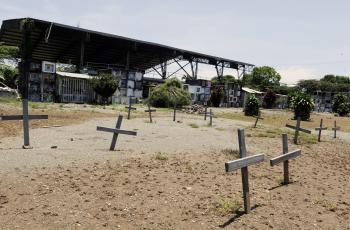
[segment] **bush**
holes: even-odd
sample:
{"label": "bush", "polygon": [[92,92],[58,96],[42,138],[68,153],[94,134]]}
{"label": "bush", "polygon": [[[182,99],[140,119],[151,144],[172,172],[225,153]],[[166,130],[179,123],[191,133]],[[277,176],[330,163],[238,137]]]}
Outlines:
{"label": "bush", "polygon": [[254,95],[250,95],[252,96],[249,96],[245,105],[244,111],[246,116],[257,116],[259,112],[259,110],[260,104],[258,98],[257,99]]}
{"label": "bush", "polygon": [[111,74],[106,74],[104,73],[97,76],[95,76],[91,79],[91,83],[92,87],[96,93],[102,97],[103,104],[105,104],[108,102],[108,98],[112,96],[117,89],[118,88],[119,80]]}
{"label": "bush", "polygon": [[311,112],[314,108],[314,103],[311,97],[308,95],[304,93],[299,93],[296,93],[291,97],[289,102],[290,106],[294,111],[294,119],[297,119],[300,115],[301,119],[302,120],[309,120],[310,118]]}
{"label": "bush", "polygon": [[272,108],[274,106],[277,99],[277,96],[272,90],[268,89],[263,99],[265,108]]}
{"label": "bush", "polygon": [[152,106],[165,108],[174,106],[174,102],[178,106],[180,107],[191,104],[191,99],[189,93],[185,90],[184,90],[182,86],[182,82],[176,78],[170,78],[172,79],[168,79],[162,84],[157,86],[153,89],[149,98],[149,102]]}
{"label": "bush", "polygon": [[[333,108],[332,106],[333,112],[337,113],[341,116],[344,116],[348,114],[346,113],[345,115],[346,109],[348,102],[349,101],[347,96],[341,93],[340,93],[336,95],[335,96],[333,99]],[[341,115],[342,114],[344,115]]]}
{"label": "bush", "polygon": [[347,116],[350,112],[350,104],[348,103],[342,103],[342,105],[341,103],[337,109],[337,113],[340,115],[338,116]]}
{"label": "bush", "polygon": [[223,87],[221,86],[213,86],[211,92],[211,96],[210,101],[211,99],[211,104],[215,107],[219,107],[222,99],[223,99],[225,95],[225,91]]}

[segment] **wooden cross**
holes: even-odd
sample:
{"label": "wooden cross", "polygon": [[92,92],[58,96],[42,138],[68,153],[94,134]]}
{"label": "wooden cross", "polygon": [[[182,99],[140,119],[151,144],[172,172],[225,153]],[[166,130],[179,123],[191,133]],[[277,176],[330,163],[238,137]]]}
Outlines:
{"label": "wooden cross", "polygon": [[225,171],[228,172],[234,171],[240,169],[241,169],[242,179],[243,191],[244,207],[245,213],[249,213],[251,209],[250,206],[249,184],[248,171],[248,166],[259,163],[264,161],[264,155],[260,154],[248,157],[246,151],[245,138],[244,133],[244,129],[238,129],[238,139],[239,145],[240,159],[235,160],[225,163]]}
{"label": "wooden cross", "polygon": [[283,184],[289,184],[289,159],[292,159],[297,157],[301,155],[301,151],[300,149],[290,152],[288,152],[288,138],[287,134],[282,134],[283,152],[283,154],[270,160],[270,165],[273,166],[283,162],[284,175],[284,179]]}
{"label": "wooden cross", "polygon": [[259,109],[258,116],[252,116],[256,118],[255,125],[254,123],[254,128],[258,127],[257,126],[257,124],[259,120],[263,120],[264,118],[261,117],[261,112]]}
{"label": "wooden cross", "polygon": [[23,125],[24,139],[24,143],[23,147],[24,149],[28,149],[32,147],[30,147],[29,136],[29,120],[33,120],[48,119],[48,115],[28,115],[28,106],[26,109],[25,107],[29,105],[24,102],[23,101],[24,106],[23,107],[23,115],[1,115],[0,117],[0,121],[6,121],[23,120]]}
{"label": "wooden cross", "polygon": [[332,129],[334,132],[334,138],[338,137],[337,136],[337,131],[340,130],[340,127],[337,127],[336,123],[336,119],[334,122],[334,127]]}
{"label": "wooden cross", "polygon": [[156,110],[155,109],[151,109],[149,103],[148,106],[148,110],[146,110],[144,111],[149,113],[149,114],[150,123],[154,122],[152,120],[152,112],[156,112]]}
{"label": "wooden cross", "polygon": [[205,102],[204,107],[205,107],[204,112],[204,120],[208,119],[207,118],[207,111],[208,105],[207,107],[207,102]]}
{"label": "wooden cross", "polygon": [[290,128],[295,130],[294,140],[294,144],[298,144],[298,141],[299,131],[306,133],[311,134],[311,131],[306,129],[304,129],[300,127],[301,119],[300,117],[297,117],[297,122],[296,126],[291,126],[293,125],[286,124],[286,127]]}
{"label": "wooden cross", "polygon": [[115,148],[117,141],[118,135],[121,134],[137,136],[137,132],[133,131],[124,130],[120,129],[123,117],[122,115],[119,115],[117,120],[116,127],[117,128],[109,128],[97,126],[97,131],[109,132],[113,133],[113,136],[112,141],[110,146],[110,150],[113,151]]}
{"label": "wooden cross", "polygon": [[321,119],[320,122],[320,127],[319,128],[315,128],[316,131],[320,131],[318,133],[318,142],[321,142],[321,134],[322,130],[327,130],[327,127],[323,127],[323,119]]}
{"label": "wooden cross", "polygon": [[175,123],[176,119],[176,111],[180,109],[177,108],[177,104],[175,101],[173,109],[173,120]]}
{"label": "wooden cross", "polygon": [[129,106],[128,106],[124,108],[128,109],[128,115],[127,119],[130,120],[131,110],[136,110],[136,108],[131,106],[132,105],[131,98],[130,96],[129,99]]}
{"label": "wooden cross", "polygon": [[204,121],[205,119],[206,121],[206,117],[209,116],[210,120],[209,125],[212,126],[212,120],[214,116],[213,111],[212,113],[212,108],[211,110],[210,108],[209,113],[205,111],[205,113],[203,113],[205,117]]}

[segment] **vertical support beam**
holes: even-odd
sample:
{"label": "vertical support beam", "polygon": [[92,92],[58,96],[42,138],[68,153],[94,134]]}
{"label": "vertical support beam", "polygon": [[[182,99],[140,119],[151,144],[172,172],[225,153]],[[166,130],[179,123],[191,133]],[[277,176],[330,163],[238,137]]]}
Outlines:
{"label": "vertical support beam", "polygon": [[205,121],[207,118],[207,105],[205,105],[204,118]]}
{"label": "vertical support beam", "polygon": [[[283,162],[284,174],[284,185],[289,184],[289,161],[287,160]],[[283,154],[287,154],[288,152],[288,138],[287,134],[282,134]]]}
{"label": "vertical support beam", "polygon": [[82,39],[80,45],[80,60],[79,67],[80,71],[84,66],[84,62],[85,50],[85,41],[86,40]]}
{"label": "vertical support beam", "polygon": [[[242,179],[243,189],[244,209],[247,214],[249,213],[251,209],[250,206],[250,201],[249,186],[248,171],[248,167],[244,167],[242,168],[241,169]],[[240,154],[240,158],[243,158],[247,156],[246,151],[245,138],[244,133],[244,129],[239,129],[238,132],[239,150]]]}
{"label": "vertical support beam", "polygon": [[[118,136],[118,133],[114,133],[113,135],[111,144],[110,149],[112,152],[115,148]],[[116,129],[120,129],[123,117],[122,115],[119,115],[117,120]]]}

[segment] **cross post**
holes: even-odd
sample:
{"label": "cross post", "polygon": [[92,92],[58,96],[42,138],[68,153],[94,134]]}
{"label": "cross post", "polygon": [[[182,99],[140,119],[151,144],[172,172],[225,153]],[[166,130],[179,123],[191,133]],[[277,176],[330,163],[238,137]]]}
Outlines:
{"label": "cross post", "polygon": [[119,134],[130,135],[136,136],[138,132],[125,130],[120,129],[122,122],[123,116],[121,115],[119,115],[117,120],[116,127],[115,129],[111,128],[109,128],[97,126],[97,131],[109,132],[113,133],[113,135],[110,147],[110,151],[111,151],[115,150],[116,142],[117,144],[117,139]]}
{"label": "cross post", "polygon": [[323,127],[323,119],[321,119],[320,122],[320,127],[319,128],[315,128],[316,131],[318,131],[318,142],[321,142],[321,134],[322,130],[327,130],[327,127]]}
{"label": "cross post", "polygon": [[289,159],[295,158],[301,155],[301,151],[300,149],[290,152],[288,152],[288,138],[287,134],[282,134],[283,153],[283,154],[270,160],[270,165],[273,166],[278,164],[281,162],[283,162],[284,179],[283,184],[289,184]]}
{"label": "cross post", "polygon": [[203,106],[205,106],[204,113],[204,120],[208,119],[207,118],[207,107],[208,109],[207,104],[205,101],[205,105]]}
{"label": "cross post", "polygon": [[150,106],[150,104],[148,104],[148,110],[146,110],[144,111],[149,113],[150,124],[151,123],[153,123],[152,116],[152,112],[156,112],[156,110],[155,109],[151,109]]}
{"label": "cross post", "polygon": [[28,115],[28,100],[25,100],[25,103],[23,100],[23,115],[1,115],[0,117],[0,121],[6,121],[23,120],[23,125],[24,139],[24,143],[23,148],[26,149],[30,149],[29,134],[29,120],[33,120],[48,119],[48,115]]}
{"label": "cross post", "polygon": [[294,144],[298,145],[298,141],[299,131],[306,133],[311,134],[311,131],[306,129],[301,128],[300,126],[301,122],[301,118],[299,117],[297,117],[297,122],[296,126],[291,126],[293,125],[286,124],[286,127],[290,128],[295,130],[294,139]]}
{"label": "cross post", "polygon": [[240,159],[231,161],[225,163],[225,171],[228,172],[234,171],[240,169],[241,169],[242,179],[243,195],[244,203],[244,207],[245,213],[249,213],[251,209],[250,204],[249,183],[248,166],[251,165],[259,163],[264,161],[264,156],[263,154],[259,154],[252,156],[247,156],[246,147],[245,142],[244,129],[238,129],[238,139],[239,145]]}
{"label": "cross post", "polygon": [[252,116],[256,118],[255,125],[254,123],[254,128],[258,127],[257,126],[257,122],[258,124],[259,118],[261,120],[265,119],[261,117],[261,112],[259,109],[258,116]]}
{"label": "cross post", "polygon": [[128,106],[124,108],[128,109],[128,115],[127,119],[130,120],[131,114],[131,110],[136,110],[136,108],[132,107],[131,96],[129,98],[129,106]]}
{"label": "cross post", "polygon": [[340,130],[340,127],[337,127],[336,120],[334,122],[334,127],[332,129],[334,132],[334,138],[338,137],[337,136],[337,131]]}

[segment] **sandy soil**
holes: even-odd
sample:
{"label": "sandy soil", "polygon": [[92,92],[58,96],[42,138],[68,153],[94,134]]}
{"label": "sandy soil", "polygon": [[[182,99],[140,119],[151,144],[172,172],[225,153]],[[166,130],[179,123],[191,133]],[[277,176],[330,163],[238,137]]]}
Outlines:
{"label": "sandy soil", "polygon": [[[34,148],[29,150],[21,150],[22,140],[21,136],[0,139],[0,225],[2,229],[164,229],[212,229],[217,228],[238,229],[350,229],[350,143],[341,140],[324,137],[324,141],[316,145],[290,146],[290,150],[301,147],[303,156],[290,162],[291,177],[294,182],[287,186],[280,186],[282,175],[281,166],[270,168],[268,161],[250,168],[251,202],[255,207],[250,215],[242,215],[240,211],[232,213],[222,211],[222,200],[242,203],[241,192],[241,177],[239,171],[227,174],[224,171],[224,163],[237,157],[224,149],[238,149],[236,129],[252,125],[251,123],[224,119],[214,119],[214,127],[208,127],[200,117],[181,114],[177,117],[181,122],[173,123],[170,116],[155,117],[155,124],[149,124],[145,118],[139,118],[123,121],[122,129],[138,130],[138,137],[120,135],[116,151],[108,151],[112,134],[96,131],[96,125],[114,127],[116,118],[103,117],[79,124],[61,127],[41,128],[31,130],[31,143]],[[268,159],[281,154],[281,140],[277,138],[265,138],[251,137],[246,140],[249,154],[264,153]],[[168,159],[161,160],[155,157],[159,151]],[[190,124],[196,124],[200,128],[192,128]]]}

